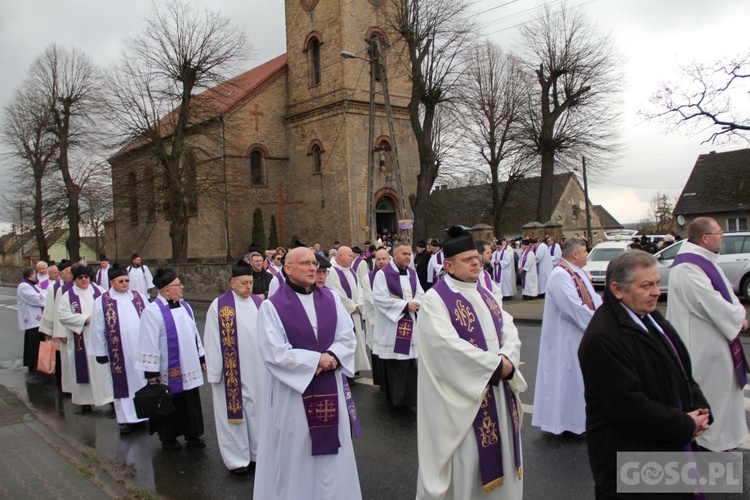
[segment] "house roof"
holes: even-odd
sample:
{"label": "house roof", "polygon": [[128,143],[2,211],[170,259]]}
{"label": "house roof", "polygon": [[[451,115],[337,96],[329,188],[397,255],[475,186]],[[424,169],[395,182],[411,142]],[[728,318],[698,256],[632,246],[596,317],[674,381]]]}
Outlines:
{"label": "house roof", "polygon": [[[255,91],[276,74],[286,67],[287,61],[287,55],[283,54],[277,57],[205,91],[193,97],[190,106],[194,108],[190,124],[202,123],[220,114],[225,115],[229,113]],[[177,107],[170,113],[159,120],[163,139],[172,134],[179,110]],[[145,139],[134,139],[111,157],[114,158],[129,151],[136,149],[146,143]]]}
{"label": "house roof", "polygon": [[675,206],[673,213],[677,215],[695,215],[721,212],[750,211],[750,149],[743,149],[721,153],[713,153],[699,155],[688,180]]}
{"label": "house roof", "polygon": [[593,205],[592,207],[599,219],[603,228],[623,228],[622,224],[621,224],[601,205]]}
{"label": "house roof", "polygon": [[4,252],[7,247],[9,247],[17,236],[18,235],[12,234],[14,233],[9,233],[4,235],[0,236],[0,252]]}
{"label": "house roof", "polygon": [[[490,184],[485,184],[451,189],[438,189],[432,193],[430,203],[431,207],[430,234],[441,234],[447,227],[460,224],[471,226],[481,223],[492,225],[492,201]],[[521,225],[533,221],[536,217],[537,200],[539,190],[540,176],[520,179],[514,186],[504,209],[503,234],[515,234],[520,232]],[[578,182],[573,173],[563,173],[554,175],[553,186],[552,206],[556,207],[569,181]],[[500,183],[500,195],[501,197],[507,183]],[[548,221],[536,221],[542,224]]]}
{"label": "house roof", "polygon": [[14,254],[20,252],[34,237],[33,231],[29,231],[20,235],[19,235],[17,240],[6,250],[6,254]]}

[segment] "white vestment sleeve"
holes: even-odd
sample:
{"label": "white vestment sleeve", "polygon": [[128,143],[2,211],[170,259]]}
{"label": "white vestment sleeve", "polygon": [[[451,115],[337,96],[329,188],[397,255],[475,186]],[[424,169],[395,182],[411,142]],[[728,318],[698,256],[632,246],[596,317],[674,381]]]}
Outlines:
{"label": "white vestment sleeve", "polygon": [[[404,316],[404,311],[408,304],[406,300],[392,296],[388,288],[385,274],[383,271],[376,273],[373,285],[373,301],[376,308],[391,321],[395,323]],[[421,290],[421,286],[417,283],[417,296],[414,298],[421,300],[424,294]]]}
{"label": "white vestment sleeve", "polygon": [[[353,314],[358,305],[355,301],[348,298],[341,284],[340,278],[335,266],[332,266],[332,268],[326,279],[326,286],[334,291],[341,301],[345,309],[348,314]],[[357,296],[356,292],[352,289],[352,296],[355,297]],[[344,273],[349,273],[349,270],[343,270]]]}
{"label": "white vestment sleeve", "polygon": [[83,314],[72,312],[70,301],[70,293],[65,293],[61,298],[58,308],[58,319],[61,324],[68,329],[78,333],[81,333],[84,329],[87,316]]}
{"label": "white vestment sleeve", "polygon": [[42,319],[40,324],[39,331],[48,335],[53,335],[54,331],[54,323],[56,310],[55,305],[55,295],[52,283],[48,289],[47,297],[46,295],[44,310],[42,315]]}
{"label": "white vestment sleeve", "polygon": [[223,377],[223,362],[218,322],[218,299],[215,299],[211,304],[207,312],[205,323],[204,336],[204,344],[207,369],[207,381],[210,383],[217,383],[222,381]]}
{"label": "white vestment sleeve", "polygon": [[89,337],[91,341],[86,346],[87,354],[93,356],[109,356],[105,335],[105,324],[102,306],[102,297],[100,296],[95,300],[93,308],[89,330]]}
{"label": "white vestment sleeve", "polygon": [[550,274],[547,289],[548,300],[552,300],[557,306],[560,312],[561,316],[569,321],[582,331],[586,329],[594,312],[582,303],[573,280],[565,270],[561,272],[554,272]]}
{"label": "white vestment sleeve", "polygon": [[46,303],[46,295],[42,292],[38,292],[30,285],[24,283],[17,286],[17,300],[35,307],[44,307]]}

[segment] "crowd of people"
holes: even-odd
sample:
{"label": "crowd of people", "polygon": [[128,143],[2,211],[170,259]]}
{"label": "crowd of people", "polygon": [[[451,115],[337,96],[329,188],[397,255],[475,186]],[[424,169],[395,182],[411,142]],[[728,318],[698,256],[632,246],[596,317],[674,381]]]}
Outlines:
{"label": "crowd of people", "polygon": [[[742,390],[747,380],[739,333],[748,328],[745,312],[715,261],[723,232],[713,219],[698,218],[689,225],[689,237],[674,262],[666,319],[656,310],[659,276],[655,258],[646,251],[625,251],[609,264],[603,296],[597,293],[583,269],[588,253],[587,242],[579,238],[483,242],[456,225],[441,238],[411,245],[396,237],[352,247],[335,242],[330,252],[299,243],[262,252],[254,245],[232,266],[227,288],[209,307],[202,337],[178,275],[170,268],[160,268],[153,274],[136,253],[126,268],[101,257],[99,270],[68,261],[26,269],[17,291],[19,328],[24,331],[24,365],[34,371],[40,341],[51,337],[58,347],[58,385],[85,412],[96,406],[113,404],[122,434],[146,424],[167,451],[190,447],[205,447],[200,385],[210,384],[219,451],[229,473],[240,475],[255,469],[255,498],[362,498],[352,440],[361,430],[350,386],[366,371],[384,394],[384,404],[396,411],[416,412],[419,467],[416,497],[428,499],[523,498],[523,465],[520,431],[523,409],[519,395],[528,387],[521,372],[521,338],[503,303],[517,295],[517,279],[524,299],[545,297],[532,422],[547,433],[579,435],[587,441],[597,498],[618,498],[616,460],[617,451],[721,451],[736,448],[750,438],[745,420]],[[139,418],[132,399],[139,389],[154,383],[167,384],[175,409],[168,416]]]}

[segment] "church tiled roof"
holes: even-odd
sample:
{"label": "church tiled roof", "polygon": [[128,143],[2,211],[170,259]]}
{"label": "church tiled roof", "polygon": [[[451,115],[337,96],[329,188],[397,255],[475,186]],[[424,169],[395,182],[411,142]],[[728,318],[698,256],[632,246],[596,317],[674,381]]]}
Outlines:
{"label": "church tiled roof", "polygon": [[728,152],[699,155],[691,173],[673,211],[674,215],[699,215],[723,212],[746,211],[750,210],[750,149],[743,149]]}
{"label": "church tiled roof", "polygon": [[[193,125],[204,122],[215,117],[220,114],[225,115],[230,112],[239,104],[271,78],[286,67],[287,61],[287,55],[283,54],[273,59],[205,91],[193,97],[191,102],[192,114],[190,122]],[[162,138],[168,137],[173,131],[179,107],[159,120]],[[114,157],[142,146],[146,141],[142,139],[135,139],[123,147]]]}

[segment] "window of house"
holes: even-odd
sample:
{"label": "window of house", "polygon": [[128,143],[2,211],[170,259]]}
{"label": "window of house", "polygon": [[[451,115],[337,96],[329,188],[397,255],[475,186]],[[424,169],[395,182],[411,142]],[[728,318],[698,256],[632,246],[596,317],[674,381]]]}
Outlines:
{"label": "window of house", "polygon": [[137,176],[134,172],[130,172],[128,175],[129,202],[130,220],[131,224],[136,224],[139,222],[138,217],[138,195]]}
{"label": "window of house", "polygon": [[265,185],[264,166],[264,157],[262,151],[255,149],[250,154],[250,183],[254,186],[261,186]]}
{"label": "window of house", "polygon": [[572,206],[571,204],[572,210],[572,219],[574,220],[578,220],[579,216],[580,210],[579,206],[577,204],[573,204]]}
{"label": "window of house", "polygon": [[730,219],[727,219],[727,231],[743,231],[747,230],[747,218],[734,218]]}

